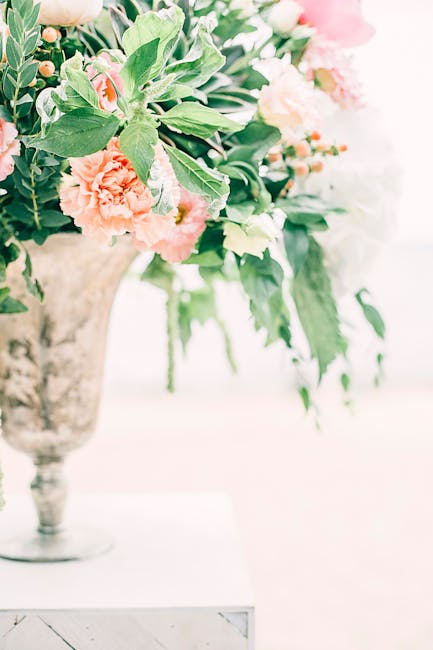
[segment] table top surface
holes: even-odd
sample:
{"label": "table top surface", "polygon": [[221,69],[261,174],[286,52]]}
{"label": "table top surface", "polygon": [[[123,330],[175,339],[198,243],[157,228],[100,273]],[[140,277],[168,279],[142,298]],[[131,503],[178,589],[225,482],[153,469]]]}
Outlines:
{"label": "table top surface", "polygon": [[[242,550],[232,504],[226,495],[218,493],[197,494],[107,495],[71,496],[65,524],[91,525],[105,530],[113,536],[115,543],[113,550],[97,558],[83,561],[49,564],[31,564],[0,560],[0,610],[80,609],[181,608],[208,607],[228,610],[245,609],[253,606],[253,596]],[[35,518],[30,497],[11,497],[0,515],[0,538],[13,536],[18,532],[30,535]]]}

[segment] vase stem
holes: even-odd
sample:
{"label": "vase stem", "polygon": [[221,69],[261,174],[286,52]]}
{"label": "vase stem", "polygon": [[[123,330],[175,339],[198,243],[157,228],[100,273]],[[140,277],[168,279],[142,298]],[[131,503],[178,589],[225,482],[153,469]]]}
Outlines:
{"label": "vase stem", "polygon": [[67,485],[63,475],[63,460],[58,458],[36,458],[34,462],[37,469],[36,475],[31,484],[31,489],[35,505],[38,513],[39,523],[38,532],[47,535],[54,535],[61,532],[61,528],[66,500],[67,492]]}

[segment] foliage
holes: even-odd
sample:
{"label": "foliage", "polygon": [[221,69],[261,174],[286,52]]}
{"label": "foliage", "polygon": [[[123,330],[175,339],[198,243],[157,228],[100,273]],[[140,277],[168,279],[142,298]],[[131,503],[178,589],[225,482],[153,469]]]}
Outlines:
{"label": "foliage", "polygon": [[[166,291],[169,347],[169,389],[173,387],[174,356],[178,343],[185,352],[196,324],[215,323],[221,331],[230,364],[235,367],[226,328],[218,313],[217,288],[221,282],[237,281],[247,297],[255,329],[264,331],[267,345],[280,341],[294,359],[298,359],[295,320],[301,325],[317,368],[319,381],[337,357],[346,357],[348,343],[344,337],[320,235],[328,229],[328,216],[345,212],[294,185],[299,161],[295,145],[283,143],[280,129],[266,121],[258,106],[258,94],[269,82],[259,65],[270,49],[279,60],[290,52],[292,64],[299,68],[313,31],[299,24],[286,36],[274,33],[263,39],[257,18],[265,21],[271,3],[257,3],[257,16],[251,18],[227,0],[159,2],[156,11],[146,0],[110,0],[99,18],[91,24],[60,28],[55,39],[43,40],[38,22],[39,6],[31,0],[9,0],[3,4],[8,29],[0,72],[0,118],[15,125],[22,150],[14,159],[14,171],[0,183],[0,284],[0,313],[23,312],[27,307],[12,296],[7,283],[7,267],[23,256],[23,274],[29,293],[43,301],[43,289],[34,277],[26,242],[42,245],[55,232],[79,231],[73,220],[62,213],[58,187],[73,158],[89,156],[103,150],[114,136],[119,138],[120,147],[140,179],[152,192],[155,213],[165,215],[173,206],[164,191],[164,178],[155,171],[155,149],[161,142],[181,187],[206,201],[209,221],[184,265],[195,266],[203,285],[190,291],[182,279],[182,269],[169,265],[157,254],[140,277]],[[365,298],[364,288],[355,295],[363,314],[381,339],[386,329],[379,313]],[[102,105],[95,85],[103,77],[111,83],[116,100],[111,111]],[[312,405],[309,388],[302,383],[298,391],[306,409]],[[304,133],[304,145],[319,156],[314,133]],[[104,56],[118,65],[121,93]],[[229,233],[245,248],[242,253],[228,247]],[[340,149],[332,143],[322,157],[340,155]],[[350,377],[343,372],[340,383],[345,392],[349,391]],[[42,74],[40,63],[49,63],[53,74]]]}

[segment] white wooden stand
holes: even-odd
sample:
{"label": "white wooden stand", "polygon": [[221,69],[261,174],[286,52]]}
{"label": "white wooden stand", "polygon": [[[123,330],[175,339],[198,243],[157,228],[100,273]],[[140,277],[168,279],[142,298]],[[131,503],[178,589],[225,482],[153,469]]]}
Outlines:
{"label": "white wooden stand", "polygon": [[[114,549],[103,556],[88,561],[51,564],[29,564],[0,560],[0,650],[173,650],[254,650],[254,616],[253,597],[241,550],[233,509],[227,496],[219,494],[94,496],[71,498],[69,521],[103,528],[111,533],[115,541]],[[0,517],[0,537],[16,534],[19,522],[33,522],[30,498],[10,498]]]}

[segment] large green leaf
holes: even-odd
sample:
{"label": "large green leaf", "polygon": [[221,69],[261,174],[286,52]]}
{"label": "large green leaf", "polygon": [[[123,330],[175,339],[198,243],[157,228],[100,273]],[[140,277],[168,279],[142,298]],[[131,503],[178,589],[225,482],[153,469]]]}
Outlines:
{"label": "large green leaf", "polygon": [[240,269],[240,277],[243,287],[247,294],[254,303],[262,305],[268,301],[281,287],[284,275],[281,266],[272,258],[267,250],[264,255],[263,259],[250,255],[246,255]]}
{"label": "large green leaf", "polygon": [[121,149],[132,165],[138,176],[143,183],[147,183],[151,166],[154,160],[155,154],[155,146],[158,140],[158,134],[156,129],[152,124],[145,122],[133,122],[126,127],[122,132],[119,140]]}
{"label": "large green leaf", "polygon": [[205,19],[201,19],[199,24],[194,42],[189,52],[183,60],[168,65],[166,69],[166,73],[176,73],[179,82],[198,88],[207,82],[225,63],[225,58],[220,52],[213,41],[212,36],[209,30],[208,23]]}
{"label": "large green leaf", "polygon": [[45,136],[41,138],[29,139],[29,145],[60,156],[65,158],[85,156],[102,150],[116,133],[119,126],[119,120],[115,115],[96,109],[83,107],[74,110],[62,116],[55,122],[48,127]]}
{"label": "large green leaf", "polygon": [[283,238],[286,254],[294,274],[297,275],[304,263],[309,249],[309,238],[306,228],[303,226],[296,225],[287,220],[286,221],[283,230]]}
{"label": "large green leaf", "polygon": [[124,50],[128,56],[132,55],[138,48],[156,39],[159,39],[155,61],[151,67],[149,74],[149,79],[155,78],[162,69],[175,46],[181,32],[184,20],[184,14],[179,7],[174,6],[167,9],[163,9],[157,12],[152,11],[148,11],[137,17],[133,25],[123,34],[122,43]]}
{"label": "large green leaf", "polygon": [[216,131],[231,132],[236,132],[243,128],[241,125],[215,111],[196,102],[184,102],[175,106],[159,117],[160,121],[172,128],[177,129],[188,135],[194,135],[198,137],[205,138],[212,136]]}
{"label": "large green leaf", "polygon": [[327,368],[337,356],[345,351],[345,343],[340,331],[340,327],[337,309],[331,287],[331,283],[323,263],[323,254],[321,248],[314,239],[310,237],[308,254],[302,267],[293,280],[292,292],[299,318],[309,344],[312,357],[317,359],[319,367],[320,377],[324,374]]}
{"label": "large green leaf", "polygon": [[297,196],[278,199],[275,206],[282,209],[285,214],[287,219],[293,224],[304,225],[314,230],[322,230],[328,228],[325,217],[332,212],[344,212],[343,209],[330,206],[319,197],[307,195],[297,195]]}
{"label": "large green leaf", "polygon": [[66,97],[73,99],[76,95],[83,101],[85,105],[89,105],[98,108],[99,104],[98,96],[95,89],[89,79],[86,73],[81,70],[76,69],[72,66],[65,66],[64,69],[65,76],[67,77],[67,82],[65,90]]}
{"label": "large green leaf", "polygon": [[221,210],[225,205],[229,192],[229,185],[225,176],[216,170],[208,168],[205,164],[195,160],[181,150],[166,145],[166,150],[178,180],[180,184],[188,190],[205,198],[208,203],[208,210],[211,215],[218,215]]}
{"label": "large green leaf", "polygon": [[120,73],[125,87],[125,91],[128,96],[133,97],[136,92],[147,82],[152,78],[153,69],[158,57],[158,50],[159,40],[158,38],[144,44],[134,51],[128,58]]}
{"label": "large green leaf", "polygon": [[281,266],[270,255],[267,250],[262,259],[249,255],[245,256],[240,268],[240,279],[243,287],[250,299],[250,309],[254,318],[256,329],[266,328],[267,334],[267,344],[270,344],[281,338],[289,347],[291,343],[290,327],[290,316],[283,297],[282,287],[284,276]]}

